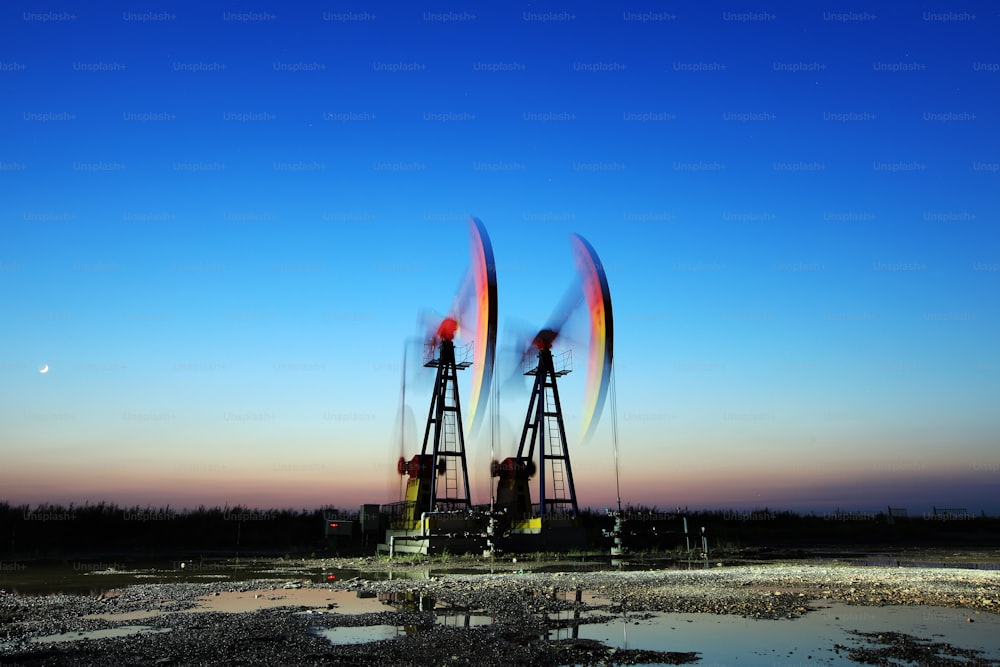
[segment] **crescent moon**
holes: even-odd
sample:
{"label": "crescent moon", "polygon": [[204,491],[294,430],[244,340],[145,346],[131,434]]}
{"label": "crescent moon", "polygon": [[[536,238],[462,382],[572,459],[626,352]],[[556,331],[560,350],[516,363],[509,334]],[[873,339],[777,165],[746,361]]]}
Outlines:
{"label": "crescent moon", "polygon": [[39,373],[44,374],[45,374],[49,371],[49,367],[47,363],[41,368],[39,369]]}

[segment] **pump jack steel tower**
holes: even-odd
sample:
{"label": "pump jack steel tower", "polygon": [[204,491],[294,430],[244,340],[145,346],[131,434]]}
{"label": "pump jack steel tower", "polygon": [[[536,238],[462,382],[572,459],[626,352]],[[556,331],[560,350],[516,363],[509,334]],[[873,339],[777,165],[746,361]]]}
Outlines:
{"label": "pump jack steel tower", "polygon": [[[522,373],[534,379],[517,455],[492,464],[491,474],[498,479],[496,505],[507,513],[511,531],[526,534],[542,530],[546,525],[551,528],[577,518],[579,511],[557,380],[572,371],[572,353],[570,349],[557,356],[553,354],[553,345],[575,313],[583,310],[588,328],[589,348],[587,358],[588,382],[584,407],[583,438],[590,437],[601,413],[610,378],[613,344],[613,326],[610,293],[603,267],[593,247],[578,234],[571,237],[579,280],[574,281],[544,327],[532,336],[523,338],[517,346],[521,351]],[[532,505],[530,480],[538,473],[538,510]]]}
{"label": "pump jack steel tower", "polygon": [[[407,477],[405,500],[389,506],[393,526],[386,534],[385,550],[426,553],[446,547],[453,552],[481,549],[471,499],[462,408],[458,383],[458,371],[472,367],[473,373],[469,398],[471,433],[475,432],[491,389],[495,353],[497,300],[496,274],[491,243],[483,222],[471,217],[469,226],[472,261],[447,316],[425,321],[424,366],[437,369],[421,451],[408,460],[403,455],[402,440],[396,472]],[[466,344],[456,346],[456,338]],[[405,393],[405,360],[403,389]]]}
{"label": "pump jack steel tower", "polygon": [[[535,376],[516,457],[493,463],[491,472],[493,477],[497,477],[497,506],[506,509],[514,528],[527,528],[534,522],[556,517],[576,518],[578,513],[577,498],[558,389],[557,378],[572,372],[572,355],[569,349],[556,357],[552,351],[552,344],[557,334],[551,329],[544,329],[535,336],[522,359],[523,375]],[[529,481],[539,472],[537,514],[532,504]],[[536,445],[538,456],[537,468],[535,461]]]}
{"label": "pump jack steel tower", "polygon": [[439,326],[436,337],[427,342],[425,367],[435,367],[437,370],[421,453],[406,462],[402,457],[398,464],[398,473],[409,475],[406,501],[414,503],[414,512],[471,509],[471,504],[463,424],[457,378],[457,371],[472,365],[465,353],[461,360],[457,359],[454,338],[458,323],[452,318],[446,318]]}

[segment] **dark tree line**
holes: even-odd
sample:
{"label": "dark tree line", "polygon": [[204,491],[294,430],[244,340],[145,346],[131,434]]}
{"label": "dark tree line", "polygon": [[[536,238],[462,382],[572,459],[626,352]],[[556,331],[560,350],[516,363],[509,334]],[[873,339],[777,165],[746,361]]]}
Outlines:
{"label": "dark tree line", "polygon": [[[702,527],[711,547],[784,547],[834,545],[913,545],[938,546],[947,544],[970,546],[994,546],[1000,543],[1000,518],[965,512],[928,512],[903,516],[890,516],[889,512],[836,509],[801,514],[785,510],[757,509],[700,510],[680,509],[660,511],[655,508],[640,507],[624,509],[625,531],[637,545],[672,547],[690,544],[694,548],[701,544]],[[685,518],[687,530],[684,534]]]}
{"label": "dark tree line", "polygon": [[41,504],[33,507],[0,502],[0,555],[26,557],[53,557],[61,554],[126,552],[154,555],[181,553],[192,549],[230,551],[281,551],[314,550],[323,544],[323,509],[259,509],[236,506],[176,510],[169,507],[123,507],[107,502],[79,505]]}
{"label": "dark tree line", "polygon": [[[66,558],[75,555],[124,554],[155,558],[201,552],[279,555],[374,550],[374,541],[360,539],[357,527],[354,540],[329,542],[324,533],[327,511],[323,509],[259,509],[240,506],[185,509],[146,506],[123,507],[107,502],[79,505],[41,504],[33,507],[0,502],[0,560]],[[629,506],[622,509],[626,547],[637,549],[668,550],[684,547],[700,548],[703,534],[711,548],[778,547],[829,545],[902,544],[985,546],[1000,544],[1000,519],[980,515],[930,514],[902,517],[879,512],[836,510],[803,514],[766,508],[750,510],[694,510],[686,508],[663,510],[646,506]],[[584,508],[577,519],[586,530],[589,550],[609,550],[614,513]],[[356,514],[333,513],[342,520],[357,519]]]}

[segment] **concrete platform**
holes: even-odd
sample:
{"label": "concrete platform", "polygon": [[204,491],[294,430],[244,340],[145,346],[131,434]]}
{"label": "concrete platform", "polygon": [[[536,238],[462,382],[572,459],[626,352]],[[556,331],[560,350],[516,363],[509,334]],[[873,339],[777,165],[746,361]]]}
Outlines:
{"label": "concrete platform", "polygon": [[458,554],[481,553],[485,544],[485,537],[478,535],[459,535],[443,533],[435,534],[426,534],[419,530],[386,530],[386,542],[378,544],[377,549],[379,553],[395,554],[412,553],[431,555],[445,553]]}

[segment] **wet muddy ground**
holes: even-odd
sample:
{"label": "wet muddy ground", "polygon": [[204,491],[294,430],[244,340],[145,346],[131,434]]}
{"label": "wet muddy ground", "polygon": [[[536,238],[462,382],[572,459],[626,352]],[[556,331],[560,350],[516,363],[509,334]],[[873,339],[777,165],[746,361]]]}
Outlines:
{"label": "wet muddy ground", "polygon": [[245,566],[229,578],[224,560],[200,570],[191,562],[184,576],[140,569],[85,572],[92,584],[88,593],[15,594],[9,589],[0,594],[0,665],[210,665],[509,665],[688,664],[790,665],[795,664],[1000,665],[1000,604],[1000,571],[967,567],[860,566],[827,560],[794,563],[654,570],[568,567],[505,560],[390,563],[376,559],[332,559],[323,561],[272,561],[253,564],[251,579]]}

